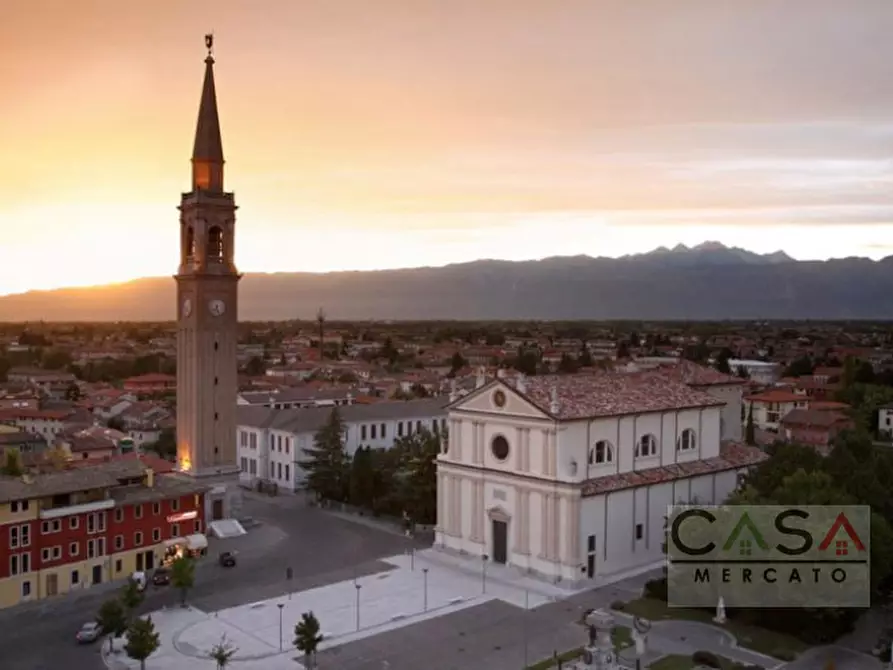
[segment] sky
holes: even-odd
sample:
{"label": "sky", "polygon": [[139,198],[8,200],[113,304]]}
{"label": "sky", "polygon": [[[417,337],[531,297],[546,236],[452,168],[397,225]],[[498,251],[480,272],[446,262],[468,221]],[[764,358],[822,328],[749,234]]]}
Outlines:
{"label": "sky", "polygon": [[559,255],[615,256],[712,239],[766,254],[781,248],[796,259],[893,255],[893,2],[885,0],[414,0],[4,0],[0,34],[0,294],[172,274],[178,261],[178,201],[189,185],[190,157],[203,72],[204,33],[215,32],[216,79],[229,189],[238,202],[236,261],[244,272],[319,271],[439,265],[482,258],[527,259]]}

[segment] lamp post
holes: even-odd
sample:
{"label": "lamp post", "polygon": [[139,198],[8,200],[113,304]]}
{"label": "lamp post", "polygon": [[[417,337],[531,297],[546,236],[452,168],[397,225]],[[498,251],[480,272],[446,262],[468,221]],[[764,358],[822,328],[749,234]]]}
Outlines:
{"label": "lamp post", "polygon": [[481,557],[482,561],[482,593],[485,594],[486,592],[486,567],[488,559],[488,555],[484,553]]}
{"label": "lamp post", "polygon": [[427,578],[429,569],[426,567],[422,569],[423,573],[424,589],[424,600],[423,611],[427,613],[428,607],[428,583]]}
{"label": "lamp post", "polygon": [[354,585],[356,590],[356,630],[359,631],[360,629],[360,591],[363,586],[358,583],[356,581]]}
{"label": "lamp post", "polygon": [[283,649],[283,643],[282,638],[283,634],[282,627],[282,623],[284,603],[278,603],[279,615],[279,648],[281,652]]}

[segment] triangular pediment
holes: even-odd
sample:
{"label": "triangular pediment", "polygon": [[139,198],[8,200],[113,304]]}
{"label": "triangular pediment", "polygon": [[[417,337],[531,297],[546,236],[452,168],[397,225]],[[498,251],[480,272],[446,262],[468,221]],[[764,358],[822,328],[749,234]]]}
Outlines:
{"label": "triangular pediment", "polygon": [[488,383],[452,404],[449,409],[453,411],[465,411],[498,415],[536,419],[552,419],[549,415],[530,401],[511,386],[498,379]]}

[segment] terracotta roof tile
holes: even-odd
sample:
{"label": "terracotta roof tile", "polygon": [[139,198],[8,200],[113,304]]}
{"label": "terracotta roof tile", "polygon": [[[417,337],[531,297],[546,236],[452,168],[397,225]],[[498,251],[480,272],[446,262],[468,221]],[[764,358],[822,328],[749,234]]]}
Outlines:
{"label": "terracotta roof tile", "polygon": [[631,488],[668,482],[703,475],[710,474],[752,466],[767,460],[769,456],[758,448],[736,443],[726,443],[721,446],[720,456],[713,458],[674,464],[637,471],[612,475],[590,479],[583,483],[582,495],[586,497],[615,492]]}

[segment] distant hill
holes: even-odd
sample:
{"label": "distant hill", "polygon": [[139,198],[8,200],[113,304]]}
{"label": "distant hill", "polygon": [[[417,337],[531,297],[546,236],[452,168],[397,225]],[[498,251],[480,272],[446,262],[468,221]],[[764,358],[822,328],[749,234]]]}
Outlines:
{"label": "distant hill", "polygon": [[[247,274],[241,283],[240,318],[244,320],[279,320],[314,317],[318,306],[324,306],[331,319],[492,319],[568,319],[893,319],[893,256],[877,261],[861,258],[798,262],[781,252],[763,255],[707,242],[692,249],[684,246],[616,259],[578,256],[519,262],[484,260],[435,268],[359,272]],[[146,278],[108,287],[34,292],[0,298],[0,321],[171,320],[175,315],[175,295],[173,278]]]}

